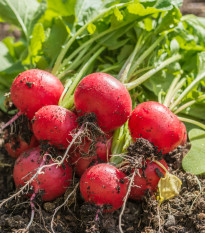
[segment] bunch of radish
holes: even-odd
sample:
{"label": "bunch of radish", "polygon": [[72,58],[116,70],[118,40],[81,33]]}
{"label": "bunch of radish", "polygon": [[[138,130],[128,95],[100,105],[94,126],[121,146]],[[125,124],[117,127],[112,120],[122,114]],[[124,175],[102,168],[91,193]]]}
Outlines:
{"label": "bunch of radish", "polygon": [[[151,101],[139,104],[132,112],[132,101],[129,92],[120,81],[108,74],[102,73],[93,73],[83,78],[76,87],[74,94],[74,112],[58,105],[59,99],[63,97],[64,88],[61,82],[54,76],[48,72],[36,69],[32,69],[21,73],[14,81],[11,88],[11,99],[20,112],[5,126],[6,130],[9,124],[22,114],[29,118],[28,125],[32,136],[29,143],[18,142],[18,148],[11,152],[12,139],[4,145],[11,157],[17,158],[14,168],[14,179],[17,189],[22,190],[26,187],[30,187],[27,194],[32,200],[38,192],[44,201],[50,201],[63,194],[71,183],[72,177],[72,166],[80,179],[80,190],[85,201],[95,204],[106,211],[114,211],[122,206],[128,193],[132,199],[141,199],[147,191],[156,192],[159,180],[167,173],[163,168],[169,169],[165,161],[159,158],[157,163],[148,158],[143,159],[141,167],[132,167],[131,174],[135,175],[133,182],[130,187],[129,174],[109,163],[111,155],[112,133],[128,122],[132,143],[141,138],[147,139],[164,155],[186,142],[186,128],[168,108],[156,102]],[[55,147],[55,154],[51,153],[50,147]],[[95,117],[93,121],[89,121],[90,114]],[[17,135],[19,141],[21,136]]]}

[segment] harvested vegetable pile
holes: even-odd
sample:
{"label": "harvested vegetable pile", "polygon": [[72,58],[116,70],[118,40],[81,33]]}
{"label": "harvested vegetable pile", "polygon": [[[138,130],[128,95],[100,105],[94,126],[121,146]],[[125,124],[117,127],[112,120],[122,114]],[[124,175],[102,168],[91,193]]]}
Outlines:
{"label": "harvested vegetable pile", "polygon": [[0,194],[1,232],[165,232],[203,232],[205,223],[204,181],[205,167],[205,97],[204,93],[205,83],[205,19],[190,15],[182,16],[179,9],[181,1],[144,0],[138,1],[83,1],[31,0],[28,5],[27,1],[0,0],[0,18],[21,30],[21,35],[17,42],[13,37],[7,37],[0,42],[1,53],[0,76],[0,107],[10,118],[7,122],[1,124],[2,144],[2,157],[0,161],[0,170],[3,179],[0,184],[5,191]]}

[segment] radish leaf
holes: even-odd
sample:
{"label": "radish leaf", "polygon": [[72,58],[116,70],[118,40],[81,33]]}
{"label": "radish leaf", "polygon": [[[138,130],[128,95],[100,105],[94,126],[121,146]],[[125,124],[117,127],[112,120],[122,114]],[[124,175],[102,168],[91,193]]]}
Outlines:
{"label": "radish leaf", "polygon": [[200,175],[205,173],[205,131],[204,131],[200,129],[192,129],[189,133],[189,138],[191,142],[191,148],[187,155],[184,158],[182,162],[183,169],[187,172],[189,172],[196,175]]}
{"label": "radish leaf", "polygon": [[20,26],[26,37],[28,40],[35,24],[46,10],[46,4],[45,0],[41,1],[41,3],[40,3],[36,0],[29,0],[29,5],[27,0],[22,0],[18,1],[14,0],[0,0],[0,14],[2,19],[17,26]]}

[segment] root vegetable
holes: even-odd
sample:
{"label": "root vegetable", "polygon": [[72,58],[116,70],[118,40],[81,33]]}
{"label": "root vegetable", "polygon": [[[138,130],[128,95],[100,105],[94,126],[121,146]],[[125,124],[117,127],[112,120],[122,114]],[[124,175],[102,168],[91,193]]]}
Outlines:
{"label": "root vegetable", "polygon": [[34,120],[33,123],[33,130],[34,134],[39,141],[45,141],[52,145],[53,145],[60,149],[64,149],[68,146],[72,139],[72,131],[77,128],[77,121],[76,123],[77,116],[72,112],[62,107],[55,105],[48,105],[50,106],[45,106],[38,110],[35,114]]}
{"label": "root vegetable", "polygon": [[140,104],[134,109],[130,117],[129,122],[129,129],[133,140],[136,141],[137,138],[143,138],[148,140],[156,146],[160,152],[161,149],[163,154],[167,153],[173,150],[179,146],[182,141],[184,137],[184,128],[179,120],[176,115],[171,112],[168,108],[161,104],[157,102],[152,101],[148,101]]}
{"label": "root vegetable", "polygon": [[[21,137],[23,136],[18,135],[16,136],[10,136],[9,141],[4,145],[6,150],[11,157],[15,159],[18,158],[19,155],[25,151],[31,148],[35,147],[39,144],[37,140],[33,134],[29,142],[25,141],[25,139]],[[6,137],[7,139],[7,136]]]}
{"label": "root vegetable", "polygon": [[58,78],[47,72],[42,70],[36,69],[32,69],[23,72],[16,77],[12,84],[11,89],[11,98],[16,107],[23,113],[25,113],[30,120],[32,119],[36,111],[42,107],[48,105],[57,105],[61,95],[63,92],[64,88],[62,84]]}
{"label": "root vegetable", "polygon": [[[44,154],[41,154],[42,152],[40,148],[36,147],[25,152],[19,156],[15,163],[13,174],[15,184],[18,189],[24,186],[36,173],[39,167],[45,165],[49,166],[42,169],[42,170],[30,183],[29,187],[33,188],[32,193],[40,193],[43,201],[50,201],[62,195],[70,185],[72,178],[72,170],[70,166],[65,162],[60,167],[56,165],[50,165],[54,163],[50,158],[50,157]],[[43,159],[43,155],[45,156]]]}
{"label": "root vegetable", "polygon": [[129,93],[122,83],[121,83],[115,78],[108,74],[104,73],[93,73],[83,78],[76,88],[74,95],[74,103],[79,115],[83,115],[86,113],[95,113],[99,126],[103,131],[107,132],[112,131],[118,128],[124,124],[127,120],[131,113],[132,105],[131,99]]}
{"label": "root vegetable", "polygon": [[74,150],[70,153],[71,155],[71,164],[73,164],[75,168],[75,171],[78,176],[82,176],[82,175],[92,162],[93,165],[102,162],[107,162],[109,157],[110,157],[111,151],[111,139],[105,140],[102,139],[92,146],[91,145],[91,141],[86,138],[86,139],[83,140],[82,144],[72,149]]}
{"label": "root vegetable", "polygon": [[101,163],[103,164],[98,164],[88,168],[82,176],[80,182],[80,190],[82,195],[86,202],[93,203],[100,207],[104,207],[104,211],[108,212],[113,211],[120,208],[123,204],[123,200],[127,192],[128,186],[126,180],[126,175],[115,167],[109,164]]}
{"label": "root vegetable", "polygon": [[[129,198],[131,199],[138,200],[145,196],[146,192],[148,191],[152,192],[152,193],[157,191],[157,186],[159,181],[162,176],[163,178],[166,172],[163,168],[162,168],[156,163],[153,161],[152,163],[150,160],[146,160],[145,164],[143,168],[139,168],[138,171],[139,174],[136,173],[132,186]],[[168,170],[168,167],[165,161],[163,160],[158,161]]]}

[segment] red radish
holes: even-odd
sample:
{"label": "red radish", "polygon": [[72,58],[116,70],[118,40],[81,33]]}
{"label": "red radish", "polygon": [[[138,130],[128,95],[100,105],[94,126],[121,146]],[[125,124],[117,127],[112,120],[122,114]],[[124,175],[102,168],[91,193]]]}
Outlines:
{"label": "red radish", "polygon": [[131,113],[132,106],[132,102],[129,93],[122,83],[121,83],[115,78],[108,74],[104,73],[93,73],[83,78],[76,88],[74,95],[74,103],[79,115],[83,115],[86,113],[95,113],[100,128],[107,132],[112,131],[118,128],[124,124],[127,120]]}
{"label": "red radish", "polygon": [[47,72],[42,70],[36,69],[31,69],[24,72],[17,76],[13,82],[11,88],[11,98],[14,104],[21,112],[26,114],[29,119],[32,119],[36,111],[42,107],[48,105],[57,105],[61,95],[63,92],[64,88],[62,84],[58,78]]}
{"label": "red radish", "polygon": [[52,145],[53,145],[60,149],[64,149],[68,146],[72,139],[72,135],[71,134],[73,130],[77,128],[77,116],[72,112],[62,107],[55,105],[48,105],[50,106],[45,106],[38,110],[35,114],[34,120],[33,123],[33,130],[34,134],[39,141],[45,141]]}
{"label": "red radish", "polygon": [[89,166],[91,163],[96,164],[100,162],[107,162],[110,156],[111,152],[111,139],[101,140],[97,142],[94,146],[94,148],[90,148],[91,146],[91,141],[86,138],[83,142],[81,142],[83,143],[72,150],[74,151],[70,152],[71,158],[71,163],[74,165],[76,174],[79,176],[83,176],[82,175]]}
{"label": "red radish", "polygon": [[15,159],[23,152],[28,149],[35,147],[39,144],[32,131],[32,127],[31,123],[25,115],[21,115],[15,122],[15,124],[12,124],[5,132],[4,138],[5,140],[5,148],[10,156],[14,158]]}
{"label": "red radish", "polygon": [[128,189],[128,185],[126,181],[126,175],[115,167],[111,165],[105,163],[101,163],[88,168],[82,176],[80,182],[80,190],[82,195],[86,202],[93,203],[100,207],[104,207],[104,211],[108,212],[113,211],[120,208],[123,204],[123,200],[126,194]]}
{"label": "red radish", "polygon": [[[15,159],[22,153],[27,150],[31,148],[35,147],[39,144],[37,140],[34,135],[32,135],[29,142],[25,141],[25,139],[20,135],[10,136],[9,141],[4,145],[6,150],[11,157]],[[6,138],[7,141],[7,136],[5,136]]]}
{"label": "red radish", "polygon": [[[134,178],[134,182],[132,185],[132,186],[129,198],[136,200],[142,199],[142,198],[148,190],[152,192],[156,192],[157,190],[157,186],[160,179],[162,177],[165,175],[166,171],[156,163],[149,160],[146,160],[146,162],[144,168],[144,169],[139,168],[138,170],[139,172],[139,176],[137,173]],[[165,161],[163,159],[159,161],[157,162],[160,162],[168,171],[168,167]]]}
{"label": "red radish", "polygon": [[[64,193],[71,182],[72,176],[72,170],[70,166],[65,162],[60,166],[54,165],[49,167],[43,168],[42,172],[30,183],[29,187],[33,187],[33,192],[38,194],[38,192],[42,193],[42,201],[50,201],[60,196]],[[35,175],[39,166],[45,165],[49,165],[55,163],[48,156],[43,160],[42,152],[40,148],[36,147],[25,152],[20,155],[17,159],[14,166],[13,175],[15,184],[18,189],[25,185],[25,184],[31,177]]]}
{"label": "red radish", "polygon": [[184,136],[182,141],[180,145],[183,146],[187,143],[187,133],[185,124],[182,122],[181,121],[182,126],[184,129]]}
{"label": "red radish", "polygon": [[182,126],[180,121],[175,114],[172,113],[168,108],[161,104],[157,102],[152,101],[148,101],[140,104],[134,109],[130,117],[129,122],[129,129],[133,140],[136,141],[137,138],[143,138],[148,140],[156,146],[160,152],[161,149],[163,154],[167,153],[173,150],[179,146],[183,139],[184,135],[184,129]]}

